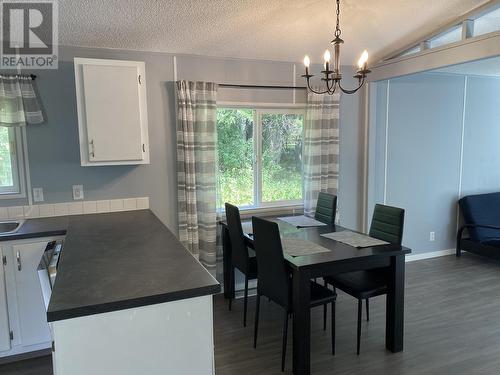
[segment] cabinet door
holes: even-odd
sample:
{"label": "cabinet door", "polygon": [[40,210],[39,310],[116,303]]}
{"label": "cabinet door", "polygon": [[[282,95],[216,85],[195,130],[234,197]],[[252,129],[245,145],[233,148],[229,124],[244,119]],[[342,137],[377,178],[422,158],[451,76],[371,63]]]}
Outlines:
{"label": "cabinet door", "polygon": [[89,145],[89,160],[94,162],[138,160],[143,159],[143,144],[141,132],[141,125],[138,71],[136,66],[83,65],[83,80],[87,133]]}
{"label": "cabinet door", "polygon": [[5,271],[3,261],[3,252],[1,247],[0,249],[0,307],[0,351],[6,351],[11,349],[10,340],[10,331],[8,314],[6,294],[5,275]]}
{"label": "cabinet door", "polygon": [[40,260],[47,244],[47,241],[40,242],[19,244],[12,244],[13,259],[15,260],[15,282],[17,293],[17,299],[20,330],[19,334],[22,345],[26,346],[50,342],[51,338],[46,316],[46,312],[39,280],[37,270]]}

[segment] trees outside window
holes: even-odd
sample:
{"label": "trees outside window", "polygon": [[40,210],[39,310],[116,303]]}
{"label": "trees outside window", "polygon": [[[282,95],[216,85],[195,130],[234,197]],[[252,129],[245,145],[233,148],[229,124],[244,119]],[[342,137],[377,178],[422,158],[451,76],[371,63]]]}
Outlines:
{"label": "trees outside window", "polygon": [[302,198],[302,177],[303,115],[302,111],[283,109],[264,110],[248,108],[221,108],[217,110],[218,206],[222,207],[225,201],[240,206],[257,207],[271,205],[301,202]]}

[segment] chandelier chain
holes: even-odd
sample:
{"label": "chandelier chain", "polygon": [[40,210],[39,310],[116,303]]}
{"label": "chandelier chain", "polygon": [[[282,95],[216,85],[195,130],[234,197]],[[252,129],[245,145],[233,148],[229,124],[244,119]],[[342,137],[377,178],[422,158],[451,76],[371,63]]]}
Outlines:
{"label": "chandelier chain", "polygon": [[337,38],[340,37],[341,33],[340,24],[340,0],[336,0],[336,24],[335,35]]}

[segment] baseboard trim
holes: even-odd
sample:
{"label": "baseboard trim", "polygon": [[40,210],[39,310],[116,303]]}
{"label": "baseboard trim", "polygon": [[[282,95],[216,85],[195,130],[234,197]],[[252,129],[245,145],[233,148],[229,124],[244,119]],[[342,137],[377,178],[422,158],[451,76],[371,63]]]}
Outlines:
{"label": "baseboard trim", "polygon": [[406,256],[406,262],[409,262],[427,259],[451,255],[455,254],[456,250],[454,249],[445,249],[447,250],[442,250],[417,254],[410,255]]}

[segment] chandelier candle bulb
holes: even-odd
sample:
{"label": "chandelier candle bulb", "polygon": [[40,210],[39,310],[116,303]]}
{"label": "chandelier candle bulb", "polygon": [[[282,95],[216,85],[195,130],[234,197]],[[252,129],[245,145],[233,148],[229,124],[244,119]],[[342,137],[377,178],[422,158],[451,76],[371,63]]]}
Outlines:
{"label": "chandelier candle bulb", "polygon": [[361,71],[362,71],[366,70],[367,66],[368,56],[369,56],[367,50],[364,50],[361,56],[358,61],[358,66],[360,70]]}
{"label": "chandelier candle bulb", "polygon": [[329,64],[331,57],[330,51],[328,50],[326,50],[324,54],[325,66],[325,70],[328,71],[329,71]]}
{"label": "chandelier candle bulb", "polygon": [[308,75],[309,74],[308,69],[310,65],[310,59],[308,55],[305,55],[303,62],[305,66],[306,71],[306,75]]}

